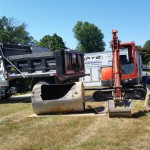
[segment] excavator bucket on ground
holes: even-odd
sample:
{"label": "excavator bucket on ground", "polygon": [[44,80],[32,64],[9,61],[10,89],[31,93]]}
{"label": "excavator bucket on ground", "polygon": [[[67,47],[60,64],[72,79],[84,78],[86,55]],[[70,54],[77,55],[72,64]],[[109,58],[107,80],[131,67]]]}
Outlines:
{"label": "excavator bucket on ground", "polygon": [[124,103],[118,103],[113,101],[115,100],[108,100],[108,107],[109,109],[108,108],[109,116],[110,118],[115,117],[124,117],[128,118],[132,116],[131,107],[131,100],[130,99],[126,99],[125,101],[124,99]]}
{"label": "excavator bucket on ground", "polygon": [[79,82],[74,82],[76,83],[62,84],[54,84],[49,85],[45,83],[40,83],[36,84],[33,88],[31,97],[33,110],[35,114],[41,114],[56,113],[71,112],[75,112],[84,111],[85,109],[85,103],[84,88],[83,83]]}

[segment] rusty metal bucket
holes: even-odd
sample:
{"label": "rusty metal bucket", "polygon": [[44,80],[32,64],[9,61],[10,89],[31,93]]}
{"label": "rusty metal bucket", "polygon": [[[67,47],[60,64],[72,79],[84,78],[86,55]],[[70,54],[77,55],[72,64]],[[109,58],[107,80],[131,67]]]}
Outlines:
{"label": "rusty metal bucket", "polygon": [[64,84],[58,84],[48,85],[41,83],[36,84],[33,88],[31,97],[32,103],[32,107],[35,114],[45,114],[52,113],[71,112],[84,111],[85,109],[85,101],[84,88],[83,83],[79,82],[74,82],[76,83]]}

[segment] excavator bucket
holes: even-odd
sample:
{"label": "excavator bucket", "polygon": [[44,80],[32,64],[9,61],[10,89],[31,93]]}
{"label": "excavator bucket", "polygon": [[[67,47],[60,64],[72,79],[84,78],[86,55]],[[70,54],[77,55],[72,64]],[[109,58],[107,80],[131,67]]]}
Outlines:
{"label": "excavator bucket", "polygon": [[126,101],[125,99],[123,105],[119,103],[120,104],[115,103],[114,100],[108,100],[108,108],[109,116],[110,118],[115,117],[123,117],[128,118],[132,116],[131,107],[131,100],[130,99],[126,99]]}
{"label": "excavator bucket", "polygon": [[84,111],[85,109],[84,88],[83,83],[79,82],[74,82],[76,83],[64,84],[59,84],[51,85],[40,83],[36,84],[33,88],[31,97],[33,110],[35,113],[36,114],[43,114],[54,113],[73,112]]}

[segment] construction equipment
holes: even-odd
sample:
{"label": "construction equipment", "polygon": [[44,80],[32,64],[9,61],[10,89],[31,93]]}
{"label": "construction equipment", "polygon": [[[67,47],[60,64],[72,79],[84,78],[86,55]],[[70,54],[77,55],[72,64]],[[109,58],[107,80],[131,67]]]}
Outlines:
{"label": "construction equipment", "polygon": [[37,48],[33,51],[31,46],[27,46],[4,44],[0,44],[0,65],[1,63],[0,72],[0,98],[7,98],[16,93],[23,93],[32,90],[32,97],[31,95],[33,111],[37,114],[60,112],[84,111],[84,104],[85,106],[84,97],[84,91],[83,84],[79,82],[79,78],[85,76],[84,63],[84,54],[80,52],[74,51],[70,51],[60,50],[53,52],[49,52],[42,48]]}
{"label": "construction equipment", "polygon": [[[115,30],[112,31],[113,35],[113,39],[111,43],[112,51],[113,55],[112,64],[112,80],[114,89],[113,94],[113,100],[108,100],[109,115],[110,117],[117,116],[131,116],[131,113],[130,104],[129,100],[125,100],[124,94],[121,83],[121,64],[119,52],[120,44],[119,45],[120,41],[118,39],[117,35],[117,31]],[[127,106],[127,104],[126,101],[129,102]],[[123,110],[122,108],[123,106]]]}
{"label": "construction equipment", "polygon": [[[122,43],[118,40],[117,34],[117,30],[113,30],[112,32],[113,36],[111,43],[112,51],[112,66],[101,68],[101,82],[103,87],[106,87],[100,89],[93,94],[93,98],[96,100],[104,99],[108,99],[108,103],[109,115],[111,117],[118,117],[120,116],[129,117],[132,115],[131,110],[131,99],[133,98],[140,99],[145,98],[146,91],[145,87],[141,84],[142,80],[142,63],[140,55],[137,51],[134,42],[130,42]],[[125,54],[123,55],[120,54],[123,50]]]}

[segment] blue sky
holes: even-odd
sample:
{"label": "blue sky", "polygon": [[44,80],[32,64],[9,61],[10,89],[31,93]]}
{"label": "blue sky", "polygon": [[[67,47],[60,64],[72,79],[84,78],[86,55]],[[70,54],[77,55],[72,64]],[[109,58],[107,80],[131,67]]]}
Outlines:
{"label": "blue sky", "polygon": [[96,25],[101,30],[104,35],[104,41],[106,44],[106,50],[109,50],[109,42],[112,37],[111,33],[112,29],[117,29],[119,38],[122,42],[133,41],[138,45],[142,45],[148,40],[150,40],[150,22],[149,18],[150,14],[150,0],[0,0],[1,6],[0,17],[5,16],[9,18],[14,17],[17,21],[21,23],[23,22],[27,24],[27,30],[36,40],[40,40],[43,36],[48,35],[53,35],[55,32],[58,36],[62,37],[67,47],[75,49],[77,42],[74,37],[73,28],[78,21],[87,21]]}

